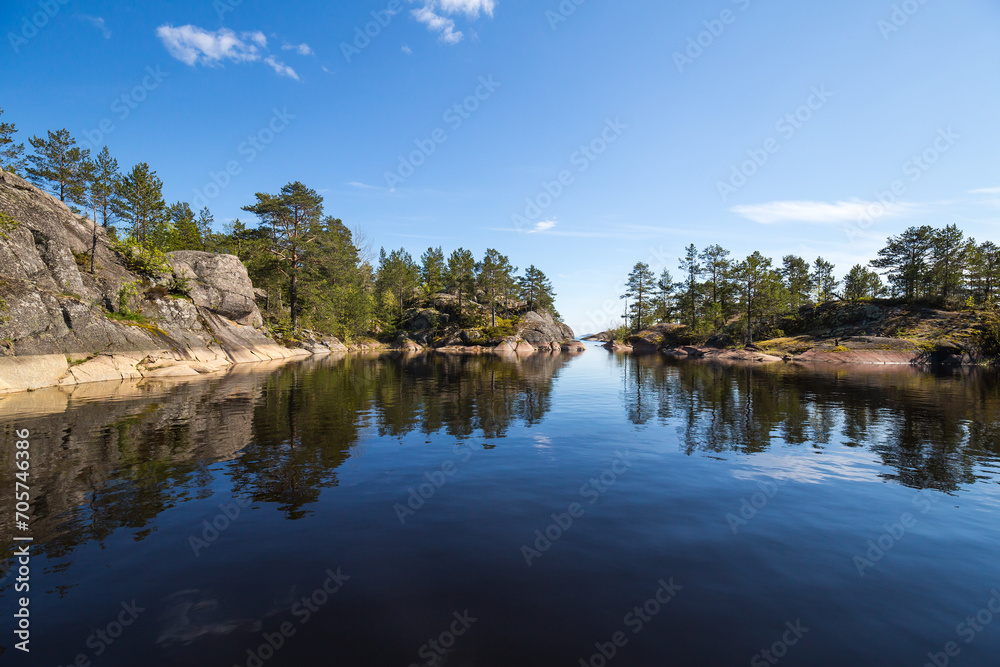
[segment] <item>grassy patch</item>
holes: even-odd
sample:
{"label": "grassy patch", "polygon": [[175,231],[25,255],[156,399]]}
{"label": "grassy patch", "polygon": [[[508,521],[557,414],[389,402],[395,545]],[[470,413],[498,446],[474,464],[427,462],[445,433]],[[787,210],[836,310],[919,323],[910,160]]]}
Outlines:
{"label": "grassy patch", "polygon": [[8,238],[7,233],[17,228],[21,223],[10,215],[0,210],[0,238]]}

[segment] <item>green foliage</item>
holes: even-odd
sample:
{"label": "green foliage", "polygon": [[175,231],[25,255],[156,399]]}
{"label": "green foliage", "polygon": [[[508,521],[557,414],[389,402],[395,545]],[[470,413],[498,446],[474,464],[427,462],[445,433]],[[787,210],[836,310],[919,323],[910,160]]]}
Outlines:
{"label": "green foliage", "polygon": [[814,271],[811,275],[811,282],[815,291],[817,302],[824,303],[833,300],[840,283],[834,276],[835,265],[825,260],[819,256],[814,263]]}
{"label": "green foliage", "polygon": [[28,159],[33,164],[26,169],[29,179],[40,187],[47,187],[64,202],[68,200],[77,203],[83,203],[88,177],[89,150],[78,147],[74,139],[65,128],[55,132],[47,131],[47,138],[33,136],[28,140],[35,151]]}
{"label": "green foliage", "polygon": [[129,235],[142,244],[163,243],[169,224],[166,205],[162,195],[163,183],[147,163],[143,162],[134,166],[130,172],[116,181],[114,195],[110,204],[115,216],[125,222]]}
{"label": "green foliage", "polygon": [[[25,165],[24,150],[24,144],[15,143],[14,137],[17,131],[16,125],[12,123],[0,123],[0,168],[9,171],[17,173],[22,171]],[[0,117],[3,113],[3,109],[0,107]]]}
{"label": "green foliage", "polygon": [[8,239],[8,233],[16,229],[20,224],[20,222],[6,212],[0,211],[0,238]]}
{"label": "green foliage", "polygon": [[476,263],[472,252],[460,247],[449,256],[445,277],[446,288],[458,297],[458,312],[462,314],[463,301],[474,292],[476,275]]}
{"label": "green foliage", "polygon": [[995,313],[990,313],[983,316],[977,333],[975,339],[976,344],[981,354],[986,357],[995,361],[1000,358],[1000,317]]}
{"label": "green foliage", "polygon": [[170,268],[166,261],[165,254],[155,248],[149,248],[131,238],[128,238],[122,241],[114,240],[109,244],[110,249],[118,254],[126,268],[135,273],[149,277],[153,277],[159,274],[169,272]]}
{"label": "green foliage", "polygon": [[482,329],[482,334],[487,341],[495,341],[515,335],[516,331],[516,325],[517,321],[514,319],[509,319],[497,318],[495,326],[486,327]]}
{"label": "green foliage", "polygon": [[256,193],[257,202],[242,209],[258,216],[261,226],[269,232],[267,249],[277,260],[276,268],[287,278],[287,288],[290,320],[293,330],[297,327],[301,306],[299,299],[299,278],[307,262],[307,246],[315,239],[310,234],[310,229],[321,221],[323,210],[323,197],[314,190],[297,181],[286,184],[277,195]]}
{"label": "green foliage", "polygon": [[627,300],[627,315],[629,323],[634,331],[640,330],[651,324],[654,307],[654,298],[656,287],[656,278],[646,263],[638,262],[633,268],[626,281],[626,292],[619,298]]}
{"label": "green foliage", "polygon": [[429,248],[421,257],[420,276],[425,296],[429,296],[441,292],[444,288],[444,281],[446,268],[444,255],[441,247]]}
{"label": "green foliage", "polygon": [[624,325],[619,326],[609,330],[608,333],[612,340],[618,342],[625,342],[633,333],[629,327]]}
{"label": "green foliage", "polygon": [[120,287],[117,296],[117,312],[125,315],[135,312],[131,310],[131,303],[138,293],[138,288],[141,281],[124,282]]}
{"label": "green foliage", "polygon": [[184,276],[173,273],[171,280],[167,283],[166,288],[167,294],[175,297],[184,298],[190,296],[190,279]]}
{"label": "green foliage", "polygon": [[380,250],[380,258],[375,280],[375,288],[376,302],[380,319],[397,325],[402,318],[404,310],[415,299],[420,280],[419,268],[409,253],[403,249],[395,250],[387,254],[384,248]]}
{"label": "green foliage", "polygon": [[91,262],[91,255],[87,252],[79,252],[72,250],[75,262],[80,270],[88,270]]}
{"label": "green foliage", "polygon": [[844,300],[852,302],[856,302],[867,299],[875,299],[884,295],[885,290],[879,274],[860,265],[855,265],[844,279]]}

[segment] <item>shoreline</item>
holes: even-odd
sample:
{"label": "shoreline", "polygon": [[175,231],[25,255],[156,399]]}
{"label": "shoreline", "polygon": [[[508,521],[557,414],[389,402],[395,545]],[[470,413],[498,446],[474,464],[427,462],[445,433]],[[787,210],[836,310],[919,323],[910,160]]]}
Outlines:
{"label": "shoreline", "polygon": [[767,349],[713,348],[697,346],[690,346],[663,348],[647,348],[608,341],[600,346],[614,354],[627,354],[635,356],[661,355],[669,358],[712,363],[755,363],[760,364],[789,363],[804,365],[850,366],[977,367],[990,368],[991,364],[974,360],[970,357],[948,354],[944,358],[929,351],[909,350],[911,351],[849,349],[830,351],[811,349],[799,355],[784,354],[780,356]]}
{"label": "shoreline", "polygon": [[587,347],[578,341],[560,344],[559,348],[522,345],[506,349],[472,346],[427,347],[415,349],[374,342],[345,345],[335,338],[324,341],[304,341],[297,347],[289,347],[276,343],[244,347],[237,349],[212,346],[198,349],[125,351],[85,356],[71,353],[0,357],[0,399],[43,389],[80,386],[94,383],[174,379],[192,379],[203,376],[207,377],[229,372],[238,367],[249,368],[259,364],[278,364],[307,359],[372,354],[439,354],[447,356],[481,356],[492,355],[502,358],[517,358],[540,354],[579,354]]}

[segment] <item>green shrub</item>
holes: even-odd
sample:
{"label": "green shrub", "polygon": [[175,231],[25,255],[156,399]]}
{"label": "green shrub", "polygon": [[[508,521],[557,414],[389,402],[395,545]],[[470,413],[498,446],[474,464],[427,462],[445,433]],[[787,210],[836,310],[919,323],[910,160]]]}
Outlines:
{"label": "green shrub", "polygon": [[180,297],[190,297],[190,280],[186,277],[174,273],[170,281],[166,287],[167,291],[171,296]]}
{"label": "green shrub", "polygon": [[112,240],[109,247],[120,256],[125,267],[132,272],[151,277],[171,271],[164,254],[156,248],[149,248],[130,238],[123,241]]}
{"label": "green shrub", "polygon": [[0,238],[8,238],[7,233],[17,228],[20,224],[20,222],[8,214],[0,210]]}
{"label": "green shrub", "polygon": [[117,296],[117,309],[116,313],[125,316],[137,314],[132,310],[131,305],[133,300],[138,294],[139,281],[134,281],[125,283],[120,287]]}
{"label": "green shrub", "polygon": [[626,326],[620,326],[607,331],[613,341],[623,343],[632,335],[632,331]]}
{"label": "green shrub", "polygon": [[975,337],[975,342],[981,354],[987,358],[996,359],[1000,359],[1000,318],[995,314],[983,315],[979,329]]}
{"label": "green shrub", "polygon": [[515,335],[516,331],[515,320],[506,320],[502,318],[497,318],[497,326],[485,327],[481,330],[483,335],[487,340],[498,340]]}

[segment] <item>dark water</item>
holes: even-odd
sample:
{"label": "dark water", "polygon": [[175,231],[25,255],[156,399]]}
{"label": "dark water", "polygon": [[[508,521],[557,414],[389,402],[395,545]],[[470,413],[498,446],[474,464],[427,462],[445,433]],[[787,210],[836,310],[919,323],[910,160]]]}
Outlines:
{"label": "dark water", "polygon": [[493,359],[396,358],[327,360],[266,371],[245,368],[225,377],[183,385],[91,386],[12,397],[0,402],[5,432],[0,508],[3,538],[11,554],[14,428],[32,431],[31,655],[13,649],[14,573],[0,587],[0,663],[15,665],[452,665],[456,666],[701,665],[996,665],[1000,660],[1000,613],[1000,553],[1000,381],[991,373],[938,374],[910,369],[826,369],[725,367],[617,357],[595,348],[580,357],[547,356],[511,363]]}

